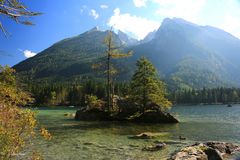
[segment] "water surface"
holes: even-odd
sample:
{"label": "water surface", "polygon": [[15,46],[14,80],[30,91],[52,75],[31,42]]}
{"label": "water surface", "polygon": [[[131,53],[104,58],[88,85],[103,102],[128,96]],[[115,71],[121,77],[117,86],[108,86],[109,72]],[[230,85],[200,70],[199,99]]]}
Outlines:
{"label": "water surface", "polygon": [[[88,122],[74,121],[72,118],[63,116],[66,113],[75,113],[75,109],[62,108],[48,109],[44,108],[39,110],[38,117],[40,123],[48,129],[53,134],[53,140],[48,142],[41,140],[37,140],[35,147],[39,149],[42,152],[45,159],[56,160],[79,160],[83,159],[104,160],[133,160],[162,159],[166,159],[174,152],[184,146],[199,141],[225,141],[237,143],[240,143],[240,105],[235,105],[232,107],[227,107],[223,105],[207,105],[205,106],[181,106],[173,107],[171,111],[180,120],[180,124],[143,124],[103,122]],[[149,132],[160,133],[161,136],[155,139],[147,140],[142,140],[128,139],[132,135],[141,133],[143,132]],[[168,143],[167,147],[161,151],[151,152],[142,151],[142,147],[154,144],[155,141],[163,141]],[[188,139],[185,141],[180,141],[178,138],[180,135]]]}

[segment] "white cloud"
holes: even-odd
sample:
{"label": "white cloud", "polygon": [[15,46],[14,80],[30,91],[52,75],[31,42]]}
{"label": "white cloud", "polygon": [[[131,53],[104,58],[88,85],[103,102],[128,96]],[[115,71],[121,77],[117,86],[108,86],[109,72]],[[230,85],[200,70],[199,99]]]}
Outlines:
{"label": "white cloud", "polygon": [[135,6],[140,8],[141,7],[146,7],[146,2],[149,0],[133,0],[133,2]]}
{"label": "white cloud", "polygon": [[[239,10],[240,5],[240,1],[236,0],[227,0],[229,1],[224,1],[224,3],[222,3],[222,8],[224,8],[220,11],[224,14],[221,17],[221,21],[217,24],[215,25],[222,29],[230,33],[239,38],[240,38],[240,18],[239,20],[240,14],[240,8]],[[219,15],[216,15],[216,17],[219,17]]]}
{"label": "white cloud", "polygon": [[22,51],[25,57],[28,58],[35,56],[37,53],[33,52],[29,50],[23,50],[25,51],[19,50]]}
{"label": "white cloud", "polygon": [[89,13],[89,15],[93,17],[94,19],[98,19],[99,18],[99,14],[95,11],[97,10],[91,9]]}
{"label": "white cloud", "polygon": [[99,8],[103,9],[107,9],[108,7],[108,5],[103,4],[99,6],[101,7]]}
{"label": "white cloud", "polygon": [[182,18],[189,21],[202,25],[210,25],[224,30],[230,33],[239,38],[240,38],[240,8],[239,10],[240,5],[240,1],[238,0],[150,0],[151,2],[156,4],[158,9],[155,11],[158,16],[163,18],[170,17],[168,18],[177,17]]}
{"label": "white cloud", "polygon": [[229,14],[226,14],[223,18],[223,22],[222,25],[221,23],[219,27],[224,30],[231,33],[239,38],[240,38],[240,30],[239,32],[240,24],[240,20],[239,18]]}
{"label": "white cloud", "polygon": [[199,22],[199,17],[198,17],[200,12],[203,8],[206,3],[206,0],[153,0],[151,1],[159,5],[159,9],[156,11],[157,15],[165,17],[170,17],[168,18],[177,17],[181,18],[197,23]]}
{"label": "white cloud", "polygon": [[110,17],[108,24],[108,26],[113,26],[114,29],[123,31],[123,32],[132,34],[133,35],[138,39],[142,39],[150,32],[155,30],[159,28],[160,24],[159,22],[153,21],[145,18],[132,15],[128,13],[121,14],[119,7],[114,10],[114,15]]}
{"label": "white cloud", "polygon": [[80,13],[82,13],[89,8],[85,5],[83,5],[80,9]]}

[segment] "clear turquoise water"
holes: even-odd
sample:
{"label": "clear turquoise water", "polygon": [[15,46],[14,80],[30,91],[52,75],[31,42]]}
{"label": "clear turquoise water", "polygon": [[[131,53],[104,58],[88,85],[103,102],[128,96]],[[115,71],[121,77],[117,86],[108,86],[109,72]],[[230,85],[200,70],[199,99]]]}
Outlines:
{"label": "clear turquoise water", "polygon": [[[39,140],[35,143],[35,147],[42,152],[45,159],[56,160],[106,160],[136,160],[159,159],[167,159],[173,152],[186,145],[199,141],[225,141],[237,143],[240,143],[240,105],[235,105],[232,107],[227,107],[222,105],[214,106],[178,106],[172,108],[171,112],[177,116],[180,121],[180,124],[140,124],[104,122],[87,122],[75,121],[71,118],[63,116],[66,113],[75,113],[75,110],[66,108],[58,109],[39,109],[38,118],[41,124],[47,128],[52,133],[53,137],[52,141],[47,142],[43,140]],[[147,140],[139,140],[129,139],[129,136],[141,133],[143,132],[148,132],[161,133],[161,136],[155,139]],[[143,147],[153,144],[155,140],[167,142],[166,148],[160,151],[154,152],[141,151]],[[179,135],[187,138],[187,141],[179,141],[178,139]],[[85,144],[89,142],[91,144]]]}

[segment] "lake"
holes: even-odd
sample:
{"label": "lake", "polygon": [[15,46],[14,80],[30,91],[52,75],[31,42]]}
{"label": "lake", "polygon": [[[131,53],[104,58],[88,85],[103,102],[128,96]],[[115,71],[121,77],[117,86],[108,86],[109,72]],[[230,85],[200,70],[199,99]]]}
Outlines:
{"label": "lake", "polygon": [[[202,106],[177,106],[172,108],[171,112],[180,120],[180,124],[143,124],[108,122],[86,122],[76,121],[71,118],[63,116],[66,113],[75,113],[75,109],[63,108],[47,108],[39,109],[38,117],[40,124],[48,129],[54,137],[51,141],[38,140],[34,147],[41,151],[45,159],[56,160],[80,160],[84,159],[97,160],[143,160],[166,159],[175,151],[182,147],[193,143],[197,141],[223,141],[232,142],[240,144],[240,105],[233,105],[233,107],[227,107],[224,105],[204,105]],[[149,132],[160,133],[161,136],[155,139],[143,140],[129,139],[130,136],[141,133],[144,132]],[[155,141],[162,141],[167,143],[167,145],[162,151],[152,152],[142,151],[142,147],[154,144]],[[188,139],[185,141],[180,141],[179,138],[180,135]]]}

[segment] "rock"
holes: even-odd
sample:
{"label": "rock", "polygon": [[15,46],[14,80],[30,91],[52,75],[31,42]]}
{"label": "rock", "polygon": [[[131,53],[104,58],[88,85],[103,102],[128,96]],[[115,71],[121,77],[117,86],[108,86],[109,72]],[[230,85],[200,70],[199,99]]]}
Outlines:
{"label": "rock", "polygon": [[155,144],[160,143],[164,143],[168,145],[175,145],[179,144],[183,145],[181,144],[186,144],[186,143],[179,141],[161,141],[158,140],[154,141]]}
{"label": "rock", "polygon": [[70,126],[68,127],[78,126],[80,124],[72,123],[65,123],[67,124],[62,124],[62,126]]}
{"label": "rock", "polygon": [[[123,106],[122,110],[119,110],[119,113],[110,115],[108,113],[103,110],[98,108],[86,109],[78,110],[75,115],[75,120],[90,121],[128,121],[133,122],[152,123],[178,123],[178,120],[175,118],[170,114],[159,110],[160,111],[153,110],[149,110],[142,114],[139,112],[137,112],[137,108],[135,107],[133,107],[127,111],[126,111]],[[131,104],[129,103],[128,103],[123,100],[122,101],[120,97],[119,103],[120,103],[120,101],[122,106],[123,104],[127,106]]]}
{"label": "rock", "polygon": [[231,143],[221,142],[206,142],[204,143],[197,143],[191,146],[186,147],[184,148],[179,152],[174,155],[171,159],[174,160],[224,160],[223,156],[224,157],[231,157],[232,153],[240,152],[239,151],[240,146]]}
{"label": "rock", "polygon": [[240,149],[239,148],[239,146],[237,145],[231,144],[233,143],[219,142],[208,142],[204,143],[204,144],[212,148],[216,149],[222,153],[231,154],[233,152],[237,152],[235,151],[240,152],[236,150]]}
{"label": "rock", "polygon": [[139,147],[139,145],[131,144],[129,144],[129,147],[135,148]]}
{"label": "rock", "polygon": [[117,107],[118,105],[120,110],[119,111],[121,115],[131,115],[137,112],[138,110],[138,106],[137,108],[136,104],[125,98],[119,97],[117,101],[116,100]]}
{"label": "rock", "polygon": [[87,142],[83,143],[83,145],[93,145],[95,143],[91,142]]}
{"label": "rock", "polygon": [[198,155],[191,154],[186,152],[178,152],[173,159],[176,160],[207,160],[207,156],[203,153],[198,153]]}
{"label": "rock", "polygon": [[157,144],[145,147],[141,150],[145,151],[157,151],[162,149],[167,145],[164,143],[159,143]]}
{"label": "rock", "polygon": [[167,133],[157,133],[147,132],[143,132],[145,133],[140,133],[140,134],[129,137],[131,139],[152,139],[157,137],[162,136]]}
{"label": "rock", "polygon": [[142,134],[135,135],[131,137],[128,138],[137,139],[151,139],[152,137],[152,136],[146,133],[140,133]]}
{"label": "rock", "polygon": [[179,136],[179,140],[186,140],[186,137]]}
{"label": "rock", "polygon": [[172,160],[208,160],[207,156],[204,151],[203,152],[200,148],[200,146],[190,146],[183,148],[183,149],[172,157]]}
{"label": "rock", "polygon": [[65,113],[64,116],[67,117],[75,117],[75,113]]}
{"label": "rock", "polygon": [[75,120],[88,121],[104,121],[109,120],[109,117],[107,112],[100,110],[96,109],[93,109],[89,110],[79,110],[77,111],[75,116]]}
{"label": "rock", "polygon": [[137,116],[132,116],[129,120],[133,122],[152,123],[176,123],[180,122],[169,113],[166,113],[161,111],[157,111],[149,110],[142,114],[140,114]]}
{"label": "rock", "polygon": [[227,146],[225,151],[227,154],[231,154],[232,153],[231,149]]}
{"label": "rock", "polygon": [[204,149],[204,151],[208,158],[208,160],[223,160],[223,159],[218,150],[208,147],[205,151]]}

